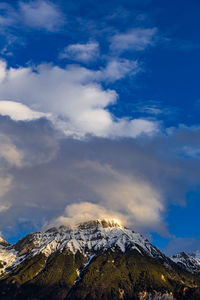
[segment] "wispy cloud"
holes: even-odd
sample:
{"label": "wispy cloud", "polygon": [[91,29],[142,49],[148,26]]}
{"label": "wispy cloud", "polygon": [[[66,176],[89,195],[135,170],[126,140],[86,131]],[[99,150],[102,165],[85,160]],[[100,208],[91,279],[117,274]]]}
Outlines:
{"label": "wispy cloud", "polygon": [[135,103],[135,111],[139,112],[140,113],[152,116],[166,115],[175,115],[179,112],[179,108],[175,106],[169,106],[163,105],[165,104],[160,101],[156,101],[151,100],[147,101],[139,101]]}
{"label": "wispy cloud", "polygon": [[142,51],[148,47],[154,45],[154,40],[157,33],[157,29],[155,28],[134,28],[124,33],[118,33],[111,37],[110,42],[111,40],[111,44],[110,46],[111,50],[118,52],[122,52],[127,50]]}
{"label": "wispy cloud", "polygon": [[191,39],[183,40],[185,39],[180,39],[169,36],[165,37],[162,37],[160,40],[163,45],[167,48],[172,50],[179,51],[187,52],[194,51],[198,51],[200,47],[200,45],[198,41],[195,41]]}
{"label": "wispy cloud", "polygon": [[[8,177],[2,178],[0,176],[0,197],[4,196],[10,189],[12,181],[12,177],[10,176],[6,176]],[[2,207],[1,211],[6,209],[7,205],[5,204],[0,207]]]}
{"label": "wispy cloud", "polygon": [[183,146],[182,149],[181,148],[178,152],[180,157],[184,157],[183,156],[190,158],[200,158],[200,145],[196,146],[192,146],[194,147],[187,145],[189,146],[185,145],[187,146]]}
{"label": "wispy cloud", "polygon": [[18,14],[16,10],[9,4],[5,2],[4,3],[0,3],[0,24],[2,28],[3,28],[14,25],[18,20]]}
{"label": "wispy cloud", "polygon": [[35,29],[48,31],[53,32],[57,31],[65,22],[65,19],[63,15],[58,6],[56,6],[53,2],[45,0],[36,0],[27,2],[23,1],[19,1],[17,7],[15,7],[5,3],[0,3],[0,21],[1,27],[5,29],[13,28],[18,27],[26,29],[27,27]]}
{"label": "wispy cloud", "polygon": [[200,239],[198,239],[194,237],[174,237],[176,238],[172,239],[166,247],[162,249],[167,255],[172,255],[183,251],[183,248],[186,253],[190,253],[190,254],[195,251],[200,249]]}
{"label": "wispy cloud", "polygon": [[113,82],[121,79],[122,78],[126,77],[127,75],[131,76],[135,75],[141,71],[142,69],[140,65],[137,60],[119,59],[115,58],[111,59],[113,58],[109,59],[107,64],[106,67],[101,69],[102,70],[97,73],[97,78],[101,79],[102,81]]}
{"label": "wispy cloud", "polygon": [[35,1],[26,2],[20,1],[19,4],[19,12],[25,25],[26,25],[33,28],[40,29],[44,29],[51,32],[57,31],[64,23],[64,18],[61,12],[57,6],[53,3],[49,1],[43,0],[37,0]]}
{"label": "wispy cloud", "polygon": [[75,61],[86,62],[92,61],[98,58],[99,54],[99,44],[96,42],[89,42],[85,44],[80,44],[80,43],[68,45],[59,55],[59,58],[63,59],[67,58]]}

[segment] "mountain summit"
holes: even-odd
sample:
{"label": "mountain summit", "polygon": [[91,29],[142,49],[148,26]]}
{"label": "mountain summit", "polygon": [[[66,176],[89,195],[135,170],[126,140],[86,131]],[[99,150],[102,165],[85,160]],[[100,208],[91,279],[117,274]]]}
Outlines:
{"label": "mountain summit", "polygon": [[198,290],[200,278],[183,264],[176,263],[175,258],[168,258],[160,251],[138,233],[124,227],[116,220],[94,220],[80,223],[74,226],[63,226],[51,228],[43,232],[38,232],[29,234],[14,245],[6,244],[0,244],[1,279],[0,284],[0,299],[31,299],[55,299],[62,300],[66,299],[77,300],[85,299],[89,300],[98,299],[183,299],[199,299],[200,295]]}
{"label": "mountain summit", "polygon": [[[100,251],[106,251],[107,249],[118,250],[124,252],[128,249],[136,249],[139,253],[144,251],[151,256],[160,256],[161,252],[154,247],[138,233],[136,233],[124,227],[118,222],[115,220],[92,220],[94,221],[84,222],[71,227],[61,226],[58,228],[52,228],[43,233],[36,233],[32,234],[32,242],[34,245],[34,253],[45,253],[47,256],[56,250],[69,249],[74,255],[78,251],[87,257],[92,253]],[[16,248],[21,250],[21,246],[25,243],[23,241],[16,244]]]}
{"label": "mountain summit", "polygon": [[152,257],[162,257],[163,255],[159,250],[152,245],[138,233],[136,233],[126,228],[114,219],[108,220],[102,219],[104,220],[94,220],[80,223],[74,226],[61,226],[57,228],[55,227],[49,229],[44,232],[38,232],[30,234],[12,246],[4,245],[6,246],[0,250],[2,254],[4,250],[4,258],[8,254],[9,259],[4,270],[9,267],[15,266],[29,257],[37,255],[41,253],[48,257],[50,255],[56,251],[60,251],[68,249],[71,253],[75,254],[79,251],[83,256],[88,258],[92,254],[102,251],[104,252],[109,249],[114,251],[118,250],[124,253],[128,249],[135,249],[140,253],[144,253]]}
{"label": "mountain summit", "polygon": [[10,244],[2,238],[0,236],[0,246],[6,246]]}

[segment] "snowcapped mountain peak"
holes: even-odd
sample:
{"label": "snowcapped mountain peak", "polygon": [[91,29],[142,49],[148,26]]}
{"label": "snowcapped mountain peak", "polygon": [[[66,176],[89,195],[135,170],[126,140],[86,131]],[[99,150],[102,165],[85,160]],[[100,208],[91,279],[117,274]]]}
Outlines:
{"label": "snowcapped mountain peak", "polygon": [[80,223],[74,226],[61,226],[57,228],[51,228],[44,232],[37,232],[30,235],[21,241],[18,242],[15,248],[22,254],[26,253],[28,249],[34,255],[42,252],[47,256],[53,252],[58,250],[63,251],[63,249],[67,249],[74,254],[79,251],[81,253],[85,256],[89,256],[100,251],[105,251],[109,249],[113,251],[117,249],[124,252],[128,249],[133,249],[141,253],[145,253],[151,256],[160,256],[161,252],[154,247],[144,238],[140,234],[126,228],[121,225],[118,220],[112,219],[99,219]]}
{"label": "snowcapped mountain peak", "polygon": [[0,237],[0,243],[4,242],[4,239]]}
{"label": "snowcapped mountain peak", "polygon": [[84,230],[106,228],[118,228],[125,229],[125,227],[121,225],[120,221],[117,219],[95,219],[97,220],[92,220],[78,223],[74,225],[69,224],[68,226],[64,225],[62,225],[58,227],[52,227],[46,230],[45,232],[48,233],[58,233],[62,234],[65,232],[71,232],[74,230]]}
{"label": "snowcapped mountain peak", "polygon": [[6,241],[5,241],[1,236],[0,239],[0,246],[8,246],[10,244]]}
{"label": "snowcapped mountain peak", "polygon": [[101,228],[99,227],[106,228],[112,228],[119,227],[124,228],[121,224],[119,220],[117,219],[96,219],[98,220],[94,220],[83,222],[82,222],[76,225],[78,229],[79,228],[97,228]]}
{"label": "snowcapped mountain peak", "polygon": [[15,265],[22,261],[28,257],[37,255],[37,254],[42,253],[47,257],[56,251],[62,251],[67,250],[74,254],[79,252],[86,257],[89,257],[100,252],[109,250],[114,251],[118,250],[124,253],[129,249],[136,251],[142,255],[145,254],[152,257],[163,257],[162,253],[138,233],[135,232],[122,226],[118,220],[112,219],[99,219],[80,223],[74,226],[61,226],[57,228],[55,227],[51,228],[44,232],[36,232],[28,235],[14,245],[10,245],[9,249],[5,249],[4,252],[0,253],[0,259],[4,257],[4,261],[7,251],[10,256],[12,253],[12,260],[10,260],[10,265]]}
{"label": "snowcapped mountain peak", "polygon": [[172,256],[171,258],[174,262],[183,267],[189,271],[193,273],[200,273],[200,251],[197,251],[191,254],[186,254],[185,252],[181,252]]}
{"label": "snowcapped mountain peak", "polygon": [[[183,287],[183,293],[188,286],[184,287],[185,275],[192,288],[193,288],[195,283],[190,276],[200,275],[197,271],[198,265],[195,269],[190,266],[197,260],[184,253],[177,255],[173,260],[178,262],[181,261],[183,267],[196,274],[190,274],[184,271],[182,276],[181,269],[147,240],[138,233],[124,227],[115,220],[106,220],[94,220],[80,223],[74,226],[66,226],[54,227],[42,232],[37,232],[29,234],[14,245],[5,246],[0,247],[0,279],[5,280],[12,284],[12,288],[16,282],[16,288],[18,292],[21,285],[28,286],[26,283],[30,284],[31,294],[33,285],[44,287],[48,286],[51,290],[55,290],[55,279],[59,278],[57,286],[63,288],[65,281],[67,288],[71,283],[70,290],[66,292],[66,299],[70,294],[70,299],[86,299],[85,296],[81,298],[75,296],[71,298],[71,293],[75,293],[80,284],[82,290],[89,289],[86,296],[91,294],[90,287],[98,285],[99,280],[104,293],[105,289],[105,281],[109,288],[114,283],[112,290],[112,295],[117,296],[112,299],[124,299],[121,287],[121,282],[123,282],[125,288],[139,291],[139,299],[174,299],[169,282],[174,282],[172,286]],[[0,293],[0,298],[9,292],[7,285],[3,283],[3,289]],[[29,299],[30,290],[28,288],[25,292],[23,299]],[[144,285],[149,284],[144,291]],[[155,286],[158,290],[152,290]],[[56,295],[51,299],[57,299]],[[47,299],[49,296],[40,299]],[[60,292],[56,288],[56,293]],[[111,299],[110,295],[109,297],[104,299]],[[168,291],[169,286],[170,288],[170,294]],[[161,293],[161,287],[164,294]],[[64,294],[62,289],[62,298]],[[132,293],[129,298],[132,299]],[[187,265],[183,266],[186,261]],[[35,299],[41,298],[36,296]],[[194,299],[189,297],[186,299]]]}

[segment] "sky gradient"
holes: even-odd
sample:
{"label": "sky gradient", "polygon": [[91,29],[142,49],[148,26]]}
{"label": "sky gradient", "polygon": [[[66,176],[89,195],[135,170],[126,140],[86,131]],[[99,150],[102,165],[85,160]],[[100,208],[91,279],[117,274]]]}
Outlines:
{"label": "sky gradient", "polygon": [[93,1],[36,0],[32,1],[4,1],[0,3],[0,233],[6,239],[12,243],[30,232],[65,223],[74,223],[87,219],[107,217],[119,218],[124,224],[145,235],[168,255],[182,250],[190,252],[200,248],[199,220],[200,200],[200,181],[199,177],[200,163],[200,103],[199,80],[200,51],[199,18],[200,3],[196,1],[169,1],[139,0]]}

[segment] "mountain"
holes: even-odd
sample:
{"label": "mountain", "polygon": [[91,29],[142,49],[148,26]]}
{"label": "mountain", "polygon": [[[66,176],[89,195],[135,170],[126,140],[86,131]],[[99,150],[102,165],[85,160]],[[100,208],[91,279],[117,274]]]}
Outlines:
{"label": "mountain", "polygon": [[67,227],[52,228],[44,232],[37,232],[28,235],[14,245],[6,244],[0,245],[1,276],[0,281],[0,299],[7,300],[15,299],[62,300],[86,300],[101,299],[108,300],[152,299],[158,300],[185,299],[200,299],[200,281],[199,274],[188,269],[176,262],[174,258],[170,259],[139,234],[122,226],[116,220],[94,220]]}
{"label": "mountain", "polygon": [[10,244],[2,238],[0,236],[0,246],[5,246]]}
{"label": "mountain", "polygon": [[196,251],[196,252],[189,254],[187,254],[183,252],[177,254],[172,256],[171,259],[176,263],[187,270],[193,273],[199,274],[200,276],[200,251]]}

